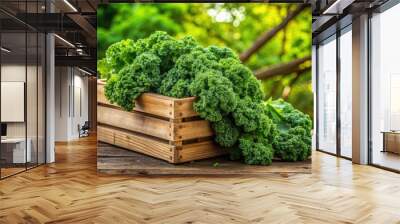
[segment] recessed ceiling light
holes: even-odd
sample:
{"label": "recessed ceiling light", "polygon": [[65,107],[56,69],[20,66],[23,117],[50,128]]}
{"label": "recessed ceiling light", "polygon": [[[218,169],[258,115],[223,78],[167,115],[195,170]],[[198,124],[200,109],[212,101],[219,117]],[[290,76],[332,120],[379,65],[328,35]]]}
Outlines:
{"label": "recessed ceiling light", "polygon": [[75,48],[75,45],[74,45],[70,42],[60,36],[56,34],[53,35],[68,45],[73,48]]}
{"label": "recessed ceiling light", "polygon": [[327,15],[338,14],[342,14],[344,9],[346,8],[354,2],[356,0],[337,0],[327,8],[322,14]]}
{"label": "recessed ceiling light", "polygon": [[12,51],[6,48],[2,47],[0,48],[2,52],[3,51],[7,53],[10,53]]}
{"label": "recessed ceiling light", "polygon": [[88,75],[93,75],[87,71],[82,69],[78,67],[78,71],[79,70],[84,73]]}
{"label": "recessed ceiling light", "polygon": [[67,0],[63,0],[65,4],[67,4],[73,11],[78,12],[78,10]]}

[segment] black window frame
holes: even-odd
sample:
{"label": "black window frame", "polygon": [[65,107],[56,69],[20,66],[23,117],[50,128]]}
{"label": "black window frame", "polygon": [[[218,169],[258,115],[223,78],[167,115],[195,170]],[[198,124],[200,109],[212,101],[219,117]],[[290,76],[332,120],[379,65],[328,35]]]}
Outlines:
{"label": "black window frame", "polygon": [[[352,158],[342,155],[341,151],[341,129],[340,106],[341,101],[340,98],[340,82],[341,76],[340,53],[340,37],[344,34],[353,30],[348,28],[352,25],[352,15],[348,15],[341,18],[337,18],[338,21],[332,25],[315,37],[315,41],[313,41],[315,46],[315,55],[316,61],[313,63],[316,63],[315,72],[316,72],[315,77],[316,107],[316,120],[315,118],[316,124],[314,125],[316,132],[315,137],[316,149],[317,151],[349,160],[352,160]],[[318,50],[321,44],[321,43],[328,41],[335,41],[336,43],[336,95],[336,153],[329,152],[319,147],[319,110],[319,70],[319,57]],[[335,36],[334,40],[331,38]],[[329,40],[330,38],[333,40]]]}

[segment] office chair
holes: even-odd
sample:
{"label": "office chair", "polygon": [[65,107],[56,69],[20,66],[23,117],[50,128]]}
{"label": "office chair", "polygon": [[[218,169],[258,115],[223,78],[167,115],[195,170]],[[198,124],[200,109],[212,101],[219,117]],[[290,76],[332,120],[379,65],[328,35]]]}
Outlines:
{"label": "office chair", "polygon": [[81,128],[79,124],[78,126],[79,132],[79,138],[84,137],[85,137],[89,136],[89,132],[90,126],[89,121],[85,121],[85,122],[82,126]]}

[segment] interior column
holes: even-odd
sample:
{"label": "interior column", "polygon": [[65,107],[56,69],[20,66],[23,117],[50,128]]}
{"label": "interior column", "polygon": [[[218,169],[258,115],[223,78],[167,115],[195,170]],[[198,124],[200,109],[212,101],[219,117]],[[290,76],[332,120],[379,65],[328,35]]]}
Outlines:
{"label": "interior column", "polygon": [[352,162],[359,164],[368,164],[368,15],[364,14],[358,17],[353,18],[352,31],[353,32],[352,37],[352,71],[353,75],[352,82],[352,96],[353,94],[352,104]]}

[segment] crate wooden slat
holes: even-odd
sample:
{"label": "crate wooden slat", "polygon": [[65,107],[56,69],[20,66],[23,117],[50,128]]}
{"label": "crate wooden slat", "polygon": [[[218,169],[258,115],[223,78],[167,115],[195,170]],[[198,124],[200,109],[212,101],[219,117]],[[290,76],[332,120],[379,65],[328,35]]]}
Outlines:
{"label": "crate wooden slat", "polygon": [[216,150],[208,150],[210,149],[217,148],[216,144],[212,141],[202,141],[204,142],[199,142],[186,145],[183,145],[181,150],[178,151],[178,161],[181,162],[185,162],[202,159],[207,158],[215,157],[217,156],[226,154],[227,152],[222,149]]}
{"label": "crate wooden slat", "polygon": [[197,137],[195,138],[200,138],[204,137],[213,136],[213,131],[210,126],[209,122],[204,120],[199,120],[197,121],[191,121],[183,122],[176,124],[178,123],[173,124],[178,127],[173,128],[176,130],[175,135],[175,139],[178,140],[184,140],[191,139],[193,135]]}
{"label": "crate wooden slat", "polygon": [[125,111],[115,108],[99,105],[97,106],[98,116],[98,123],[105,124],[141,133],[169,140],[174,140],[172,134],[170,130],[170,122],[165,120],[159,119],[142,114],[134,112],[129,112]]}
{"label": "crate wooden slat", "polygon": [[180,163],[208,158],[226,154],[226,151],[220,148],[211,140],[205,140],[205,141],[179,145],[171,145],[169,142],[160,140],[156,138],[150,138],[136,133],[105,126],[98,126],[98,141],[104,142],[130,150],[142,153],[148,155],[173,163]]}
{"label": "crate wooden slat", "polygon": [[[104,142],[118,146],[124,148],[145,154],[165,160],[169,162],[173,162],[173,154],[171,148],[169,144],[158,141],[154,139],[144,137],[136,134],[121,130],[109,127],[99,126],[97,131],[101,134],[98,136],[98,140]],[[113,135],[113,143],[107,142],[109,139],[103,136]]]}
{"label": "crate wooden slat", "polygon": [[149,116],[141,113],[124,111],[117,108],[109,107],[101,105],[98,105],[98,121],[99,123],[118,127],[167,140],[174,141],[180,141],[211,136],[213,135],[209,122],[203,120],[180,122],[169,121]]}
{"label": "crate wooden slat", "polygon": [[[195,101],[195,97],[191,97],[180,99],[164,96],[152,93],[143,93],[135,102],[135,106],[134,111],[142,112],[154,115],[172,119],[184,118],[193,117],[198,115],[193,109],[193,102]],[[104,88],[105,82],[100,80],[98,83],[98,87],[97,92],[98,103],[117,106],[117,105],[110,103],[106,98],[104,94]]]}
{"label": "crate wooden slat", "polygon": [[97,140],[100,141],[114,145],[115,143],[115,138],[114,133],[112,129],[106,128],[102,126],[98,126],[97,129]]}
{"label": "crate wooden slat", "polygon": [[179,163],[208,158],[221,155],[228,153],[216,145],[212,139],[214,134],[208,121],[200,119],[193,110],[194,97],[179,99],[149,93],[144,94],[136,100],[136,105],[133,111],[124,111],[116,105],[110,103],[104,96],[104,82],[98,82],[98,140],[107,143],[154,157],[173,163]]}

